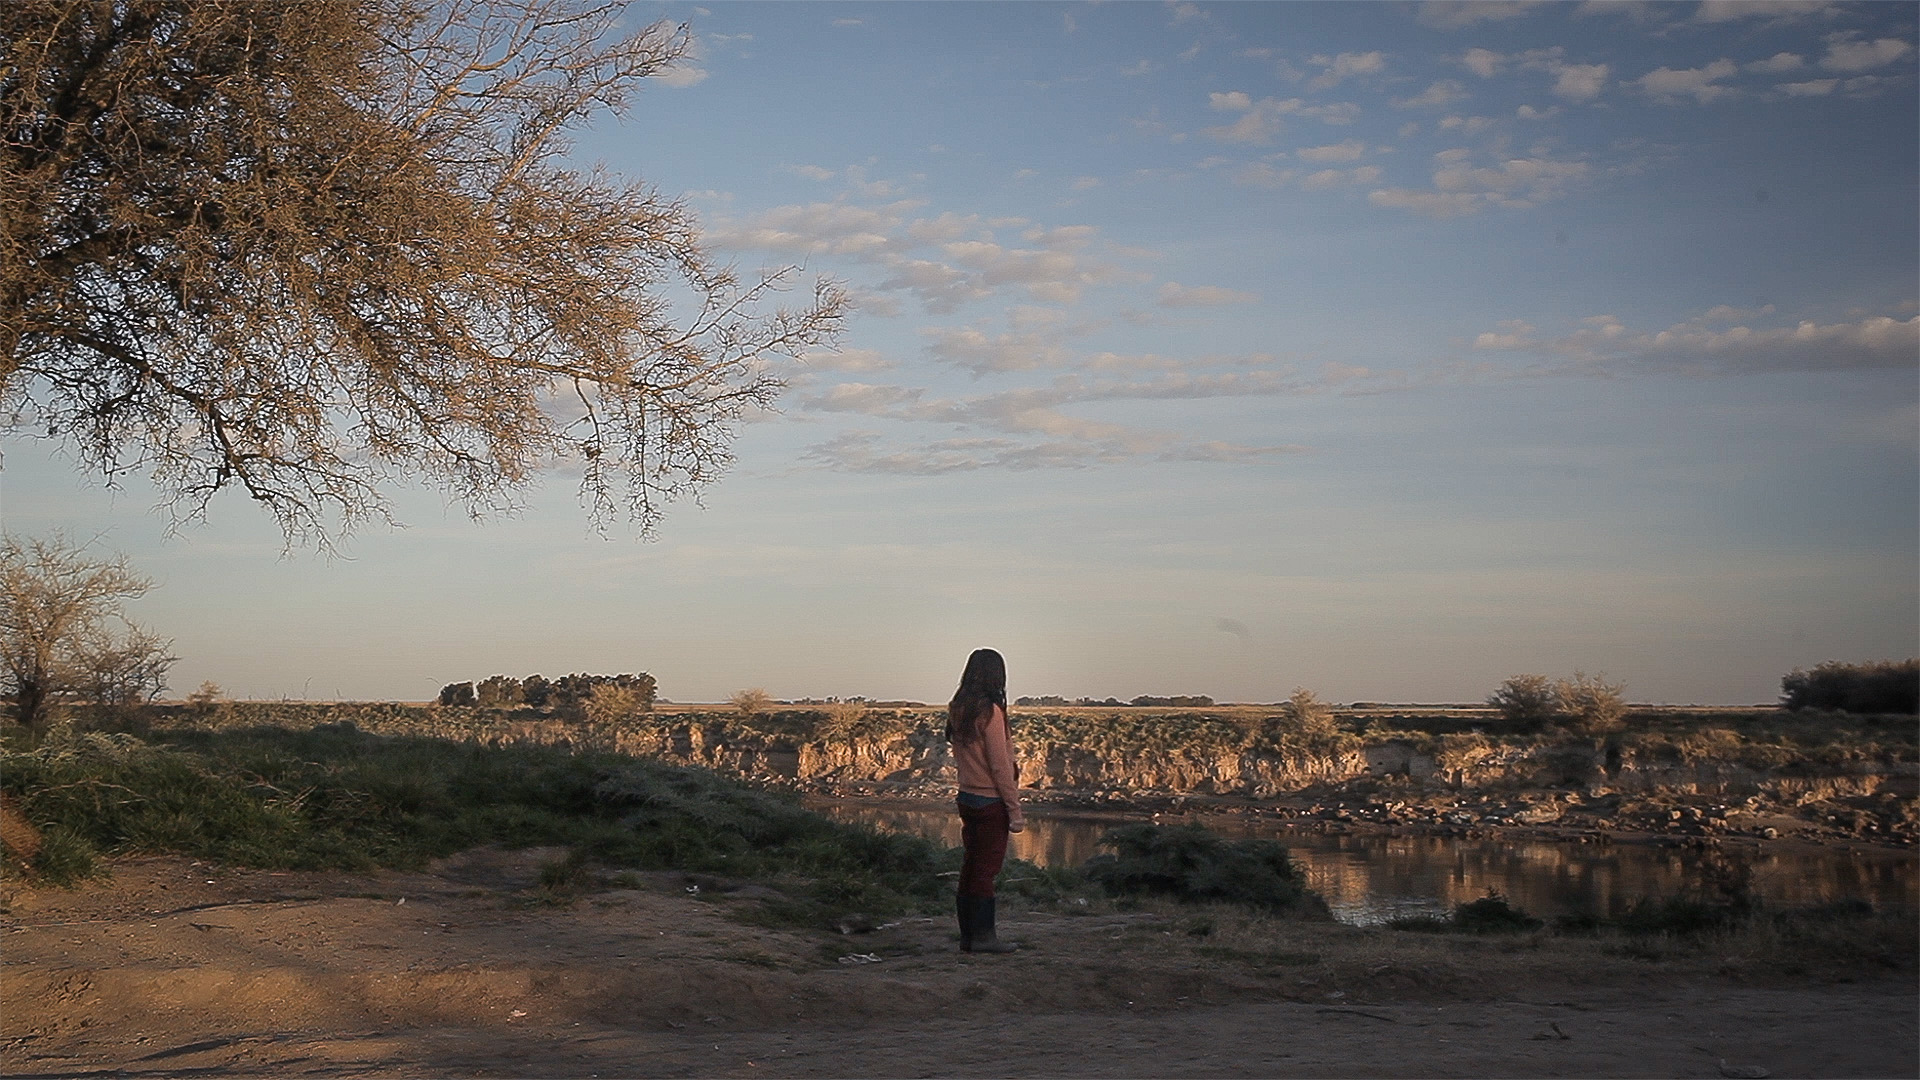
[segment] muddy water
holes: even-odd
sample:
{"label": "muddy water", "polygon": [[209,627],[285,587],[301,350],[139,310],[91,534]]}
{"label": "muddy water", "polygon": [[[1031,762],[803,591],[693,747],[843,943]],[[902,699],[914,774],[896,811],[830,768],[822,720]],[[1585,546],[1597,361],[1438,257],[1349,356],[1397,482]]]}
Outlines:
{"label": "muddy water", "polygon": [[[1701,852],[1640,844],[1599,845],[1511,840],[1324,835],[1286,830],[1273,823],[1214,817],[1203,823],[1229,835],[1273,837],[1286,844],[1314,890],[1321,894],[1342,922],[1371,923],[1410,914],[1438,914],[1495,890],[1535,916],[1618,912],[1641,897],[1675,895],[1701,883]],[[1913,853],[1862,854],[1820,849],[1729,852],[1752,870],[1752,889],[1770,905],[1801,906],[1858,898],[1880,906],[1917,906],[1920,881]],[[1011,854],[1044,865],[1076,865],[1097,854],[1098,837],[1122,818],[1030,813],[1028,830],[1011,838]],[[810,804],[833,817],[926,836],[957,846],[960,842],[960,822],[952,812],[823,799]]]}

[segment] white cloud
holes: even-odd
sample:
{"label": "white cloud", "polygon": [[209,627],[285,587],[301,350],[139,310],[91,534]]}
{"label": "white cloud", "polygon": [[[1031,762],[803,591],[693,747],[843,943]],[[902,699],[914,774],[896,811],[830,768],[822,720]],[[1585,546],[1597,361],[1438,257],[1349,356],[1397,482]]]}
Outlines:
{"label": "white cloud", "polygon": [[1826,0],[1702,0],[1694,17],[1696,21],[1708,23],[1757,18],[1785,21],[1817,14],[1832,14],[1838,10],[1838,5]]}
{"label": "white cloud", "polygon": [[977,374],[1064,367],[1072,361],[1072,354],[1059,343],[1057,335],[1050,333],[1020,332],[990,336],[974,327],[957,328],[929,328],[921,332],[931,340],[927,351],[941,361]]}
{"label": "white cloud", "polygon": [[1469,96],[1459,82],[1452,80],[1437,80],[1421,93],[1411,97],[1393,100],[1392,105],[1401,108],[1432,107],[1442,107],[1463,99]]}
{"label": "white cloud", "polygon": [[1449,218],[1474,213],[1480,208],[1480,199],[1475,195],[1463,193],[1447,193],[1397,188],[1370,191],[1368,198],[1370,203],[1382,207],[1406,210],[1438,218]]}
{"label": "white cloud", "polygon": [[1625,17],[1636,23],[1660,23],[1673,6],[1670,0],[1663,0],[1657,3],[1652,0],[1583,0],[1574,10],[1575,17],[1618,16]]}
{"label": "white cloud", "polygon": [[837,203],[815,203],[774,208],[748,223],[719,222],[710,233],[718,246],[754,248],[803,254],[812,253],[856,254],[877,252],[890,246],[889,233],[901,224],[903,205],[876,209]]}
{"label": "white cloud", "polygon": [[1178,3],[1169,3],[1172,24],[1177,24],[1196,19],[1204,18],[1206,13],[1197,4],[1189,2],[1180,2]]}
{"label": "white cloud", "polygon": [[1531,105],[1521,105],[1516,110],[1516,116],[1521,119],[1528,120],[1542,120],[1551,118],[1560,114],[1563,110],[1558,106],[1553,106],[1543,110],[1538,109]]}
{"label": "white cloud", "polygon": [[1870,42],[1859,40],[1834,40],[1830,42],[1827,52],[1820,62],[1822,67],[1828,70],[1849,73],[1866,71],[1889,64],[1907,55],[1914,48],[1905,41],[1892,38],[1881,38]]}
{"label": "white cloud", "polygon": [[1074,179],[1070,186],[1073,191],[1084,191],[1100,186],[1102,182],[1101,178],[1090,176],[1081,176]]}
{"label": "white cloud", "polygon": [[1736,75],[1737,67],[1732,60],[1721,58],[1701,68],[1683,69],[1660,68],[1626,84],[1637,86],[1655,100],[1667,103],[1676,103],[1689,96],[1702,105],[1736,94],[1733,88],[1720,85],[1718,81]]}
{"label": "white cloud", "polygon": [[1424,0],[1419,9],[1418,20],[1426,25],[1443,29],[1458,29],[1489,21],[1498,21],[1524,16],[1540,5],[1543,0]]}
{"label": "white cloud", "polygon": [[1572,333],[1541,339],[1525,321],[1511,320],[1475,338],[1476,349],[1525,351],[1569,361],[1568,373],[1601,372],[1631,369],[1681,371],[1696,374],[1735,374],[1777,371],[1823,371],[1910,368],[1920,351],[1920,316],[1901,320],[1886,315],[1824,325],[1808,319],[1791,326],[1757,327],[1745,324],[1772,314],[1772,308],[1740,309],[1722,306],[1658,332],[1634,331],[1613,315],[1588,316]]}
{"label": "white cloud", "polygon": [[1300,170],[1279,168],[1267,162],[1249,162],[1233,170],[1231,177],[1235,183],[1247,186],[1277,188],[1296,178]]}
{"label": "white cloud", "polygon": [[1590,101],[1599,96],[1603,90],[1611,68],[1605,64],[1568,64],[1562,63],[1550,67],[1556,79],[1552,92],[1563,99],[1579,103]]}
{"label": "white cloud", "polygon": [[825,393],[805,400],[805,407],[819,411],[871,414],[880,413],[906,403],[916,401],[925,392],[921,389],[890,385],[879,385],[851,382],[836,385]]}
{"label": "white cloud", "polygon": [[1434,154],[1433,191],[1394,188],[1371,191],[1368,200],[1375,205],[1443,218],[1472,214],[1488,206],[1526,208],[1559,197],[1589,174],[1589,168],[1584,162],[1555,160],[1544,156],[1506,158],[1491,165],[1477,166],[1471,163],[1472,151],[1457,147]]}
{"label": "white cloud", "polygon": [[1122,69],[1120,73],[1126,77],[1138,77],[1147,75],[1158,69],[1158,65],[1147,59],[1141,59],[1134,64]]}
{"label": "white cloud", "polygon": [[1360,159],[1365,154],[1365,144],[1356,138],[1338,143],[1314,147],[1301,148],[1295,151],[1295,156],[1303,160],[1319,163],[1348,162]]}
{"label": "white cloud", "polygon": [[1798,54],[1782,51],[1765,60],[1750,62],[1744,65],[1746,70],[1759,73],[1776,74],[1799,70],[1805,67],[1805,59]]}
{"label": "white cloud", "polygon": [[1467,135],[1475,135],[1487,130],[1494,126],[1495,121],[1491,118],[1483,116],[1464,117],[1455,115],[1443,118],[1437,126],[1442,131],[1458,131]]}
{"label": "white cloud", "polygon": [[1497,74],[1504,59],[1502,55],[1487,49],[1477,47],[1466,50],[1459,62],[1470,71],[1484,79],[1491,78]]}
{"label": "white cloud", "polygon": [[838,348],[830,350],[812,350],[801,355],[800,359],[808,368],[822,371],[861,372],[888,370],[898,365],[879,350],[851,348]]}
{"label": "white cloud", "polygon": [[652,76],[663,85],[676,89],[689,88],[706,80],[710,74],[707,70],[687,61],[681,61]]}
{"label": "white cloud", "polygon": [[1322,73],[1308,82],[1309,88],[1317,90],[1329,89],[1352,77],[1381,74],[1386,66],[1383,52],[1371,51],[1363,53],[1341,53],[1334,56],[1316,55],[1310,57],[1308,62],[1323,69]]}
{"label": "white cloud", "polygon": [[1777,88],[1789,96],[1801,97],[1830,95],[1839,84],[1839,79],[1825,79],[1777,84]]}
{"label": "white cloud", "polygon": [[795,166],[783,166],[786,170],[802,177],[817,181],[825,181],[831,179],[837,175],[836,171],[813,165],[799,165]]}
{"label": "white cloud", "polygon": [[1253,293],[1216,286],[1187,286],[1170,281],[1163,284],[1158,291],[1157,302],[1162,307],[1177,308],[1200,307],[1257,302],[1258,296]]}
{"label": "white cloud", "polygon": [[1254,101],[1244,91],[1210,93],[1209,106],[1216,110],[1243,113],[1233,124],[1202,129],[1211,137],[1225,142],[1268,144],[1284,129],[1284,117],[1295,116],[1315,118],[1329,124],[1350,123],[1359,113],[1359,107],[1351,103],[1309,104],[1301,98],[1280,99],[1266,98]]}

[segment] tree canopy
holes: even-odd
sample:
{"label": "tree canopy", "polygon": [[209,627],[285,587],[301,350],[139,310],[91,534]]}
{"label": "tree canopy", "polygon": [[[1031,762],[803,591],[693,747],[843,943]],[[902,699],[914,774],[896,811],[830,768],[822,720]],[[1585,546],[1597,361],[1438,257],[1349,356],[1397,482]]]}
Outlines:
{"label": "tree canopy", "polygon": [[16,0],[0,7],[0,400],[15,427],[58,437],[99,476],[149,473],[182,519],[203,515],[214,494],[235,487],[264,504],[292,540],[320,541],[388,512],[391,484],[418,477],[451,492],[475,514],[511,507],[540,468],[571,461],[596,522],[624,516],[648,533],[669,501],[713,479],[728,465],[733,421],[781,389],[772,361],[832,337],[845,299],[829,282],[796,308],[772,307],[786,272],[743,283],[704,251],[690,210],[642,184],[567,165],[568,132],[601,110],[623,110],[634,87],[687,55],[689,31],[664,21],[623,33],[621,5],[551,0],[346,0],[294,4],[209,0]]}

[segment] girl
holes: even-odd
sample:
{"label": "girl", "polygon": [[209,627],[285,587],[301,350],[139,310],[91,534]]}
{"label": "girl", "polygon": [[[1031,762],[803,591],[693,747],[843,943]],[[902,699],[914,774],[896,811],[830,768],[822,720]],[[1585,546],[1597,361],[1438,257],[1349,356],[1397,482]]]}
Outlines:
{"label": "girl", "polygon": [[1004,861],[1009,834],[1024,831],[1024,817],[1019,798],[1017,769],[1010,739],[1006,708],[1006,672],[1003,657],[992,649],[977,649],[970,656],[950,706],[946,734],[952,747],[959,778],[958,807],[963,823],[964,860],[957,892],[957,911],[963,952],[1010,953],[1018,947],[996,939],[994,880]]}

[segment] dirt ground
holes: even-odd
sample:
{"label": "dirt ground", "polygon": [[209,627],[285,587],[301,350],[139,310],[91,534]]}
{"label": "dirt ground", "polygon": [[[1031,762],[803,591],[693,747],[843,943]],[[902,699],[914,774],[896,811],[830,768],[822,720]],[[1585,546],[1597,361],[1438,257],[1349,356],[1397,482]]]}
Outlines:
{"label": "dirt ground", "polygon": [[1888,977],[1813,974],[1787,979],[1557,944],[1463,940],[1310,923],[1260,927],[1261,938],[1176,910],[1002,910],[1002,931],[1024,947],[1011,957],[962,956],[946,919],[911,919],[848,935],[764,929],[735,917],[757,905],[756,889],[662,874],[558,906],[539,903],[530,889],[548,852],[480,849],[416,874],[277,873],[217,868],[174,857],[120,860],[111,879],[71,891],[14,889],[0,922],[0,1075],[12,1077],[254,1075],[610,1077],[627,1076],[1408,1076],[1910,1077],[1920,1073],[1916,988],[1910,972]]}

